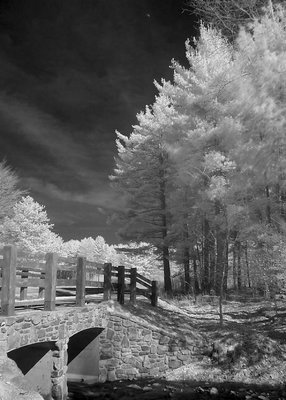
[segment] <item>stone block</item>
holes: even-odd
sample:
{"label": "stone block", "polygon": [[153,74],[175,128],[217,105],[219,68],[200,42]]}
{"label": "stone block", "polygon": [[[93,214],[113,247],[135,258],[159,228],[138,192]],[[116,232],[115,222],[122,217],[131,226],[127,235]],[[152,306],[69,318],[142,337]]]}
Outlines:
{"label": "stone block", "polygon": [[160,373],[161,372],[165,372],[164,371],[168,370],[168,366],[166,364],[162,364],[159,368]]}
{"label": "stone block", "polygon": [[22,335],[21,338],[20,346],[24,346],[28,344],[29,342],[29,336],[27,335]]}
{"label": "stone block", "polygon": [[122,318],[117,316],[112,316],[114,315],[110,316],[109,320],[115,322],[121,322],[122,324]]}
{"label": "stone block", "polygon": [[137,340],[138,338],[138,329],[134,327],[129,327],[128,330],[128,336],[129,340]]}
{"label": "stone block", "polygon": [[112,321],[108,321],[107,326],[107,328],[114,329],[114,323]]}
{"label": "stone block", "polygon": [[157,349],[157,353],[160,354],[164,354],[169,351],[169,350],[168,346],[162,345],[158,345]]}
{"label": "stone block", "polygon": [[103,349],[101,350],[100,359],[103,360],[109,359],[113,357],[113,355],[112,348],[108,348],[110,349]]}
{"label": "stone block", "polygon": [[21,336],[19,332],[14,332],[14,333],[8,336],[8,350],[20,347],[21,340]]}
{"label": "stone block", "polygon": [[119,331],[122,330],[122,325],[117,323],[114,323],[114,329],[115,331]]}
{"label": "stone block", "polygon": [[153,344],[150,346],[150,350],[151,354],[153,354],[157,353],[157,346]]}
{"label": "stone block", "polygon": [[119,376],[120,374],[127,375],[125,376],[130,375],[136,375],[138,372],[138,370],[134,368],[131,367],[127,368],[123,368],[123,365],[122,368],[116,370],[116,375]]}
{"label": "stone block", "polygon": [[159,340],[161,335],[159,332],[153,331],[152,334],[152,338],[155,339]]}
{"label": "stone block", "polygon": [[141,346],[141,351],[146,351],[150,352],[150,346],[144,345]]}
{"label": "stone block", "polygon": [[147,329],[143,328],[141,332],[141,336],[145,336],[144,337],[148,335],[152,335],[152,331],[149,329]]}
{"label": "stone block", "polygon": [[170,342],[170,337],[162,335],[161,335],[159,339],[159,344],[162,345],[166,344]]}
{"label": "stone block", "polygon": [[182,362],[178,360],[170,360],[169,363],[169,368],[171,369],[175,369],[180,367],[181,365],[182,367]]}
{"label": "stone block", "polygon": [[115,381],[117,379],[116,374],[116,373],[113,369],[112,371],[108,371],[107,377],[107,381]]}
{"label": "stone block", "polygon": [[114,330],[113,330],[109,328],[108,327],[106,335],[107,339],[112,340],[112,339],[114,335]]}
{"label": "stone block", "polygon": [[144,356],[149,354],[151,352],[149,351],[140,351],[139,354],[139,356]]}
{"label": "stone block", "polygon": [[[123,363],[124,363],[131,366],[129,367],[133,367],[138,368],[142,366],[142,360],[137,358],[133,356],[123,356],[122,359]],[[127,366],[125,365],[124,367],[126,368]]]}
{"label": "stone block", "polygon": [[178,354],[177,356],[178,360],[182,361],[186,361],[186,360],[190,359],[190,356],[187,354]]}
{"label": "stone block", "polygon": [[55,370],[51,371],[51,378],[57,378],[62,376],[63,375],[63,371],[62,369],[60,370]]}
{"label": "stone block", "polygon": [[102,360],[102,366],[104,366],[108,371],[111,370],[115,369],[116,368],[121,365],[122,365],[122,361],[118,359],[112,358],[107,360],[106,361]]}
{"label": "stone block", "polygon": [[149,372],[151,376],[158,376],[160,371],[159,372],[159,368],[157,367],[153,368],[151,368]]}
{"label": "stone block", "polygon": [[126,335],[125,335],[122,340],[121,344],[122,348],[129,348],[130,344],[130,343]]}

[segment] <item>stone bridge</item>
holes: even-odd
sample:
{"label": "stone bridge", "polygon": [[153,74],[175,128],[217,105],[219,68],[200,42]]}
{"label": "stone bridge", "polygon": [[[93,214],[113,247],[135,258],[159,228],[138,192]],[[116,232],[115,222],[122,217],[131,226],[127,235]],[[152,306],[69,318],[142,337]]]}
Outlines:
{"label": "stone bridge", "polygon": [[18,312],[13,316],[0,317],[0,355],[14,360],[31,385],[46,399],[62,400],[67,398],[67,380],[76,380],[90,382],[103,382],[107,380],[126,379],[161,375],[168,369],[177,367],[189,363],[201,345],[201,339],[197,336],[187,336],[161,329],[150,323],[132,313],[128,308],[110,300],[97,304],[92,304],[81,307],[62,307],[50,312],[37,310]]}

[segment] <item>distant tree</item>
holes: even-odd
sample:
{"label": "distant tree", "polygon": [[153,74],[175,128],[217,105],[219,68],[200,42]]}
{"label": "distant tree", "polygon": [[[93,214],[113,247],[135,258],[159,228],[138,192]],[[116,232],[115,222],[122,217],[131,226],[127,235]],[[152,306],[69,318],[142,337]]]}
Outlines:
{"label": "distant tree", "polygon": [[3,160],[0,164],[0,222],[4,217],[9,216],[13,213],[13,207],[15,204],[21,197],[24,193],[19,188],[19,181],[17,176],[12,170]]}
{"label": "distant tree", "polygon": [[52,232],[53,224],[51,224],[44,207],[38,203],[30,196],[25,196],[13,206],[13,214],[9,217],[5,217],[1,229],[1,238],[3,243],[10,244],[14,244],[20,248],[30,253],[35,253],[56,252],[60,251],[62,244],[62,239],[56,234]]}
{"label": "distant tree", "polygon": [[98,263],[113,262],[113,264],[116,260],[116,253],[112,247],[107,244],[102,236],[97,236],[95,239],[91,237],[82,239],[79,246],[78,250],[78,254],[85,256],[88,260],[98,262]]}
{"label": "distant tree", "polygon": [[61,251],[62,256],[67,257],[72,257],[83,256],[92,261],[99,263],[103,263],[110,262],[114,264],[114,265],[118,265],[118,256],[116,251],[113,245],[108,245],[105,240],[102,236],[97,236],[95,239],[91,237],[80,240],[71,240],[67,242],[63,243]]}
{"label": "distant tree", "polygon": [[120,264],[130,268],[137,268],[138,272],[142,274],[147,277],[152,278],[157,276],[156,271],[157,273],[160,268],[162,266],[155,248],[150,243],[144,242],[140,242],[138,243],[134,242],[130,242],[125,244],[119,244],[115,246],[115,250],[117,251],[120,263]]}
{"label": "distant tree", "polygon": [[188,10],[192,13],[201,17],[206,24],[210,24],[221,30],[223,34],[231,40],[235,39],[241,27],[247,27],[249,23],[260,17],[265,13],[265,10],[268,6],[272,12],[273,5],[284,3],[286,1],[272,0],[188,0],[187,3],[189,7]]}
{"label": "distant tree", "polygon": [[74,257],[78,256],[79,250],[79,249],[81,242],[78,240],[70,240],[68,241],[63,243],[61,250],[61,255],[64,257]]}

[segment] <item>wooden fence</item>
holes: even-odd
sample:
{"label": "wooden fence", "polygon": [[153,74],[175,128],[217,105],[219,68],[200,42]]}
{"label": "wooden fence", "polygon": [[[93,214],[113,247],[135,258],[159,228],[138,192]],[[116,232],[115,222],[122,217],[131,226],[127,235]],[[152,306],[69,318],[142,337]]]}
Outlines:
{"label": "wooden fence", "polygon": [[55,253],[51,253],[36,255],[30,255],[17,251],[15,246],[9,245],[0,250],[0,259],[1,275],[0,279],[1,295],[1,316],[8,316],[14,315],[15,307],[20,308],[40,307],[47,311],[53,311],[58,304],[66,305],[71,304],[78,306],[84,306],[86,302],[107,300],[111,299],[112,293],[117,292],[117,300],[120,304],[124,304],[125,294],[129,293],[131,303],[136,304],[136,295],[142,295],[150,299],[153,306],[157,306],[158,294],[158,288],[157,281],[152,281],[137,272],[137,268],[126,268],[122,266],[115,267],[111,263],[101,264],[88,261],[85,257],[69,258],[60,257]]}

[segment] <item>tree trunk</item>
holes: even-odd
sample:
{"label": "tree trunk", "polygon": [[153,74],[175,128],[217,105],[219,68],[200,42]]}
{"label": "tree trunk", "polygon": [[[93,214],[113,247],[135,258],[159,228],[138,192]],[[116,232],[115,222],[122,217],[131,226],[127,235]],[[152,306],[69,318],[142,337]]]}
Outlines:
{"label": "tree trunk", "polygon": [[160,180],[160,199],[161,213],[161,217],[162,231],[161,229],[162,237],[162,254],[163,258],[164,276],[164,289],[167,294],[170,295],[172,294],[172,286],[170,269],[169,256],[169,248],[167,242],[168,229],[167,220],[167,215],[166,192],[166,181],[164,165],[164,157],[162,153],[160,160],[161,164],[161,168],[159,172]]}
{"label": "tree trunk", "polygon": [[268,224],[271,224],[271,213],[270,200],[270,196],[269,187],[267,184],[265,188],[265,193],[267,198],[266,213],[266,219]]}
{"label": "tree trunk", "polygon": [[250,272],[249,268],[248,253],[247,243],[246,241],[245,250],[245,257],[246,269],[247,277],[248,287],[251,288]]}
{"label": "tree trunk", "polygon": [[223,292],[225,293],[227,292],[228,276],[228,272],[229,264],[228,259],[229,251],[229,247],[228,238],[226,242],[225,255],[225,263],[224,270],[223,287]]}
{"label": "tree trunk", "polygon": [[242,285],[242,278],[241,261],[241,245],[240,241],[238,241],[236,242],[237,254],[237,285],[238,291],[241,291]]}
{"label": "tree trunk", "polygon": [[236,261],[236,252],[235,245],[233,245],[233,289],[236,290],[237,290],[237,278]]}
{"label": "tree trunk", "polygon": [[164,277],[164,289],[167,294],[170,295],[172,294],[172,286],[170,270],[169,255],[169,248],[167,245],[163,245],[162,252],[163,257]]}
{"label": "tree trunk", "polygon": [[191,291],[190,278],[190,256],[189,247],[187,246],[185,246],[184,251],[184,258],[183,262],[184,266],[184,279],[185,277],[184,284],[184,288],[186,293],[188,293]]}
{"label": "tree trunk", "polygon": [[203,250],[203,264],[202,285],[202,291],[204,294],[208,294],[210,290],[209,271],[209,266],[210,246],[210,228],[208,220],[205,218],[203,222],[203,233],[204,237]]}
{"label": "tree trunk", "polygon": [[209,256],[210,280],[209,288],[211,293],[211,290],[215,290],[216,282],[216,243],[215,239],[211,238],[213,239],[209,242],[209,252],[210,252]]}
{"label": "tree trunk", "polygon": [[225,232],[224,232],[217,230],[216,236],[217,238],[216,243],[217,241],[217,247],[216,268],[216,286],[215,291],[216,289],[216,294],[220,296],[223,285],[223,280],[225,265],[225,247],[226,241]]}
{"label": "tree trunk", "polygon": [[200,292],[200,287],[198,278],[197,269],[197,260],[195,256],[193,258],[193,263],[194,279],[194,292],[195,298]]}

